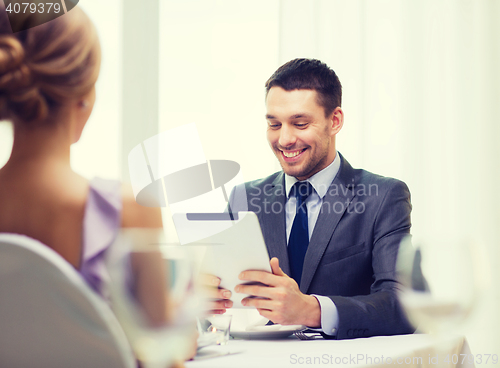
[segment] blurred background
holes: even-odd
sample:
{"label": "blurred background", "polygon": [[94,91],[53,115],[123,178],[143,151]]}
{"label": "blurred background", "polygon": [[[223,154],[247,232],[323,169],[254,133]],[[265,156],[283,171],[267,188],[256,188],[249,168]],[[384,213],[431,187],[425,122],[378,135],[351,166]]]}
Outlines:
{"label": "blurred background", "polygon": [[[352,165],[406,181],[412,193],[412,232],[416,237],[439,238],[446,234],[473,242],[486,251],[485,269],[490,269],[490,280],[500,280],[500,169],[500,123],[500,2],[495,0],[198,0],[106,0],[84,0],[79,4],[90,16],[98,29],[103,51],[101,74],[97,86],[97,102],[81,141],[73,147],[72,165],[75,170],[88,178],[98,176],[128,181],[127,155],[133,147],[159,132],[188,123],[196,122],[206,159],[227,159],[239,162],[245,181],[267,176],[281,168],[267,144],[265,132],[264,82],[282,63],[297,57],[319,58],[335,70],[343,86],[344,127],[337,138],[338,149]],[[500,287],[492,282],[484,285],[485,291],[472,316],[460,331],[466,334],[473,354],[498,354],[500,343]],[[7,161],[12,143],[12,129],[8,123],[0,122],[0,168]],[[165,225],[169,238],[176,239],[169,211],[164,209]]]}

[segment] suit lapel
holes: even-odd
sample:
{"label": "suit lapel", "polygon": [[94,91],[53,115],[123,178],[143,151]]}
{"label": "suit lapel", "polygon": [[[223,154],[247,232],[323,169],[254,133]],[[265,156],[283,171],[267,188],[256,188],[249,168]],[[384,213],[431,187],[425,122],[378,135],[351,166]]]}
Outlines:
{"label": "suit lapel", "polygon": [[307,292],[320,261],[329,243],[332,236],[349,204],[354,196],[354,171],[348,162],[341,156],[341,166],[338,174],[330,186],[328,191],[323,200],[323,202],[305,257],[300,289],[303,293]]}
{"label": "suit lapel", "polygon": [[286,274],[290,274],[290,270],[287,250],[286,237],[285,214],[285,206],[286,198],[284,182],[284,175],[282,171],[274,180],[269,195],[264,194],[264,199],[269,201],[268,206],[261,209],[268,212],[268,214],[262,216],[262,230],[270,258],[275,257],[279,259],[281,268]]}

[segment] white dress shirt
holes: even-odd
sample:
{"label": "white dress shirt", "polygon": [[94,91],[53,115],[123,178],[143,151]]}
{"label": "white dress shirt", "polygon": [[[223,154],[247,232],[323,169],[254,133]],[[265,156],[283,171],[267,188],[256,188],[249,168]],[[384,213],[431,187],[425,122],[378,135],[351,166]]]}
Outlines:
{"label": "white dress shirt", "polygon": [[[334,161],[328,166],[319,172],[307,179],[314,189],[305,202],[307,207],[309,240],[311,238],[323,201],[323,199],[340,168],[340,157],[337,151]],[[338,311],[333,301],[329,297],[312,294],[319,302],[321,310],[321,330],[326,334],[331,335],[335,335],[338,327]],[[285,174],[285,187],[288,199],[285,206],[286,216],[286,225],[287,245],[296,212],[296,196],[290,196],[292,187],[298,180],[294,177]]]}

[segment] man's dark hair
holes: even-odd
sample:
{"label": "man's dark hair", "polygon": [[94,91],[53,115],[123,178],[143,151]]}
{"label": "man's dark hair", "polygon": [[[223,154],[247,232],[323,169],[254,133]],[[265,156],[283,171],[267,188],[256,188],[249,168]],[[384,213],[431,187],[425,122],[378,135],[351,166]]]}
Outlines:
{"label": "man's dark hair", "polygon": [[325,112],[325,116],[329,116],[335,108],[341,106],[342,88],[341,84],[335,72],[324,63],[318,60],[301,58],[292,60],[286,63],[276,70],[272,76],[267,81],[265,85],[266,89],[266,98],[270,89],[275,86],[280,87],[287,91],[298,89],[304,89],[315,90],[318,95],[318,104],[324,108]]}

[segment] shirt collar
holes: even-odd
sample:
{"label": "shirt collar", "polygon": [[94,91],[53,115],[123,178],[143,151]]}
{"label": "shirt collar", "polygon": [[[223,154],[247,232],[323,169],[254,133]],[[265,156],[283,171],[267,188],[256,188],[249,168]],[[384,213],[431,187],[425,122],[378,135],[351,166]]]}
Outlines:
{"label": "shirt collar", "polygon": [[[337,151],[335,158],[331,164],[322,170],[307,179],[313,187],[320,198],[323,198],[326,194],[331,184],[339,171],[341,161],[340,156]],[[298,181],[295,177],[285,174],[285,187],[288,199],[292,186]]]}

